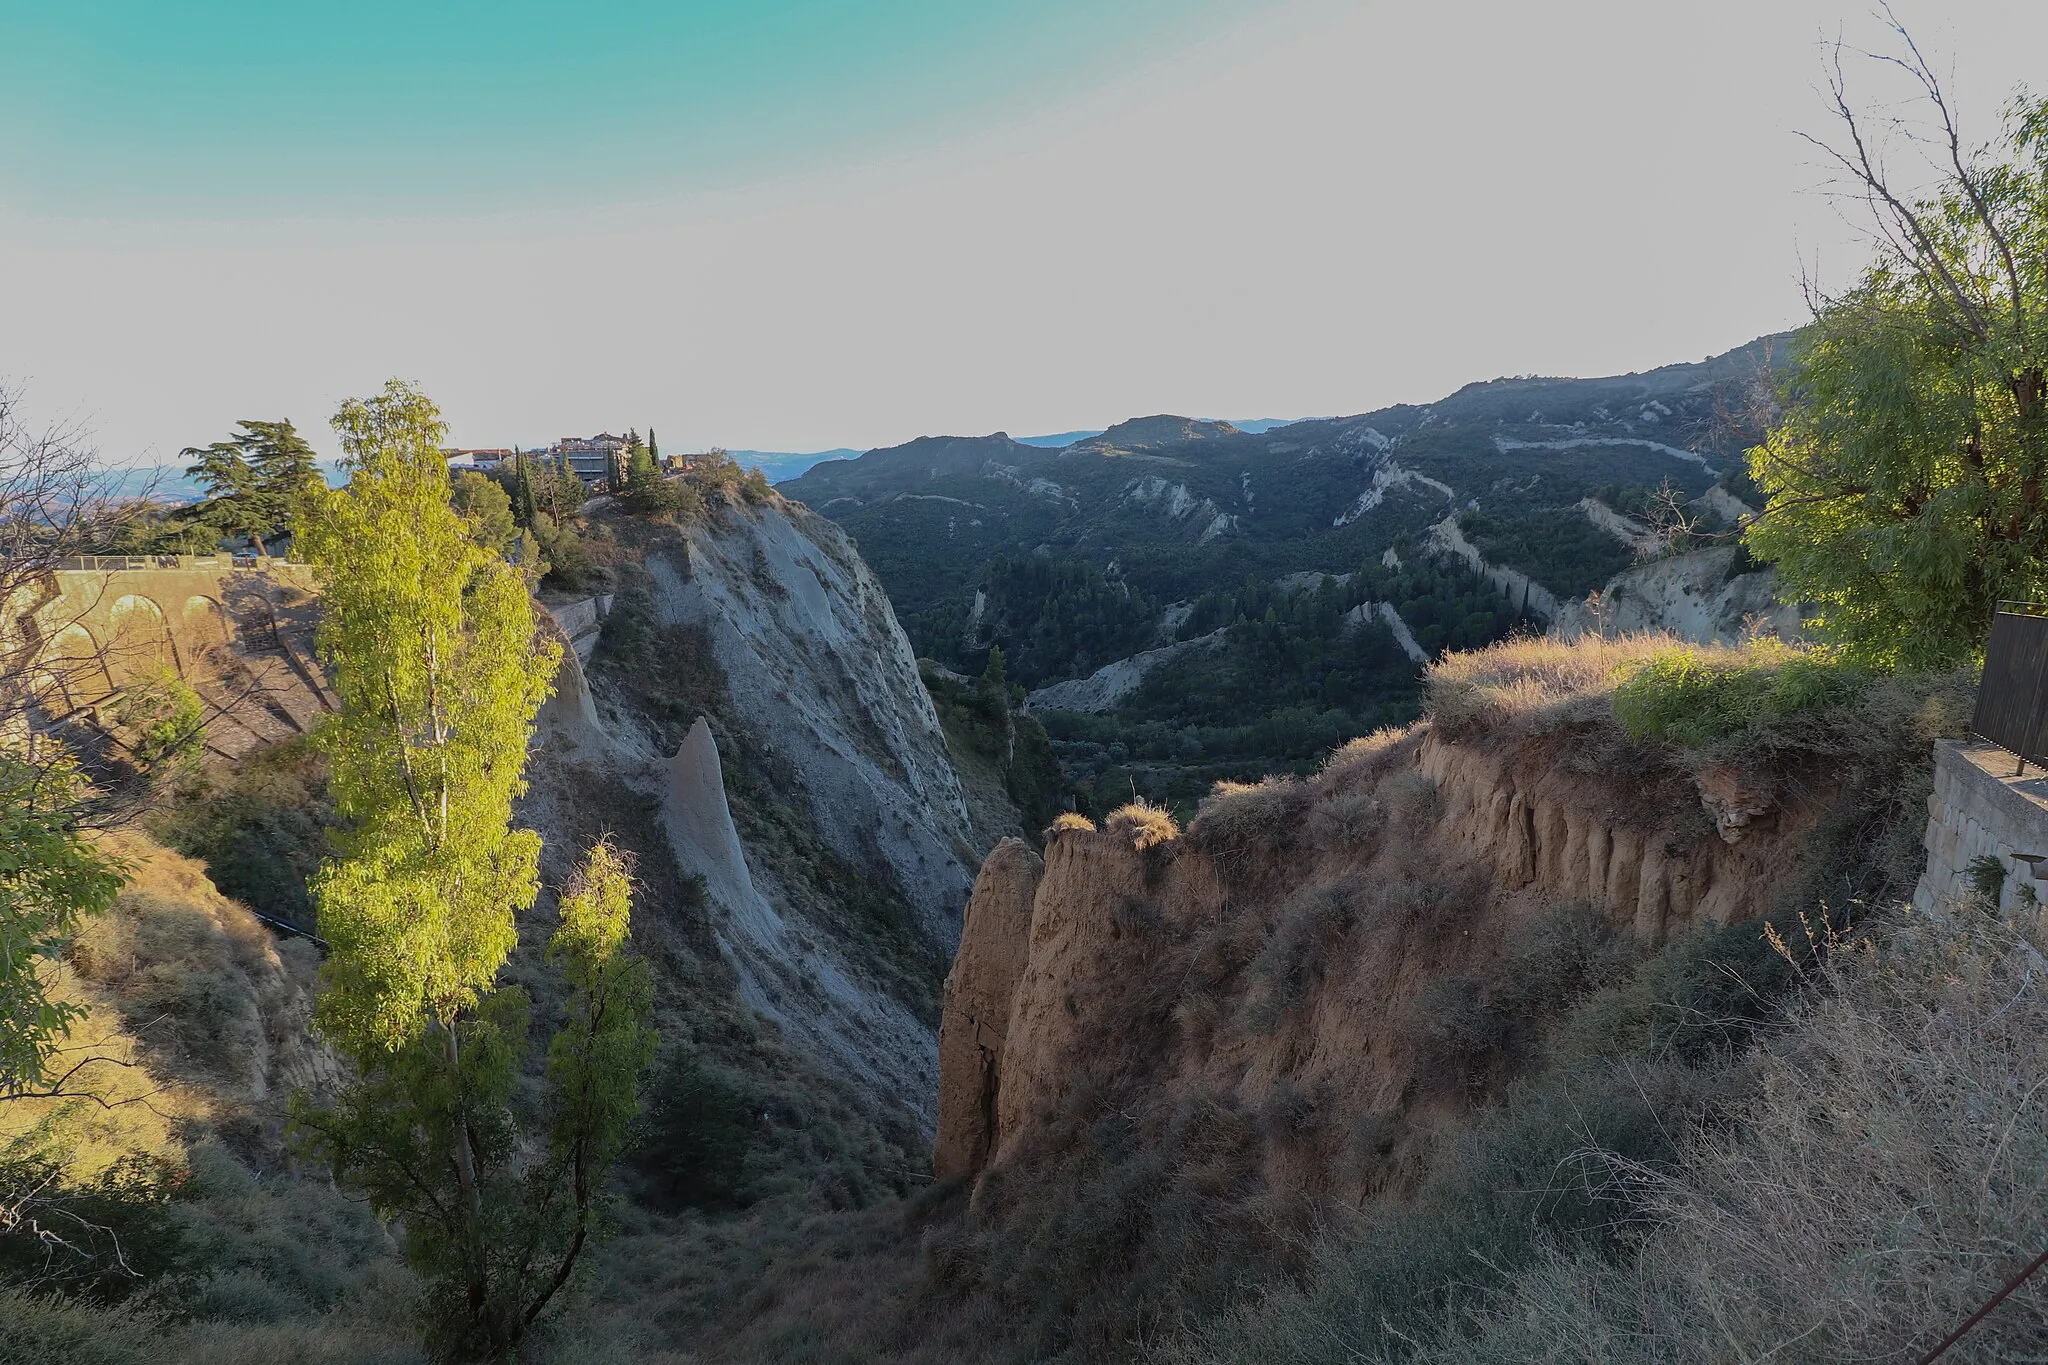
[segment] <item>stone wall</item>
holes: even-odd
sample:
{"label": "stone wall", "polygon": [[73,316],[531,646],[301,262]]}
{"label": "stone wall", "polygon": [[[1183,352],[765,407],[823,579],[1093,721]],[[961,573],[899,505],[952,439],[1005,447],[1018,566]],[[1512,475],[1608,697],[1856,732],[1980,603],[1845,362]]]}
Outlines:
{"label": "stone wall", "polygon": [[2033,868],[2015,855],[2048,854],[2048,775],[2031,763],[2021,776],[2018,761],[2011,753],[1981,740],[1939,741],[1935,753],[1935,776],[1925,843],[1929,860],[1913,899],[1916,910],[1933,911],[1943,900],[1969,892],[1969,868],[1976,859],[1995,855],[2008,872],[2001,894],[2001,906],[2013,909],[2029,892],[2048,900],[2048,886],[2035,882]]}

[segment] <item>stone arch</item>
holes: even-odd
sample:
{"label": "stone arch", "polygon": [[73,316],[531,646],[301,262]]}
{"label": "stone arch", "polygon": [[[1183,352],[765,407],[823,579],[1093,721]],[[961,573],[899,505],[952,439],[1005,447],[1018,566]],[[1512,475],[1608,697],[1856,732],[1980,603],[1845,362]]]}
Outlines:
{"label": "stone arch", "polygon": [[229,639],[226,613],[220,602],[206,594],[194,594],[185,601],[175,639],[183,656],[196,659],[217,647],[224,647]]}
{"label": "stone arch", "polygon": [[39,666],[47,686],[63,699],[67,711],[99,701],[113,688],[98,639],[84,623],[75,621],[64,626],[55,633],[41,652]]}
{"label": "stone arch", "polygon": [[108,671],[117,678],[131,679],[144,676],[163,668],[182,671],[165,612],[155,600],[145,595],[129,593],[118,597],[109,611]]}

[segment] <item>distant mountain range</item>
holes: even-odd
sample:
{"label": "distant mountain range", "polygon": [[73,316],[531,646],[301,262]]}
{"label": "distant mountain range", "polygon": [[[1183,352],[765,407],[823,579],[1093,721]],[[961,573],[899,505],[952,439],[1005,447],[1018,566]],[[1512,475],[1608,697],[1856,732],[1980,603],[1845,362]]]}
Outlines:
{"label": "distant mountain range", "polygon": [[[865,452],[852,448],[836,448],[825,452],[801,453],[733,449],[726,452],[745,467],[761,469],[774,484],[796,479],[820,463],[832,460],[856,458]],[[1014,438],[1018,444],[1046,449],[1061,449],[1104,434],[1104,429],[1082,429],[1063,432]],[[1296,419],[1263,418],[1226,424],[1242,432],[1258,434],[1289,424]]]}
{"label": "distant mountain range", "polygon": [[1078,439],[938,436],[812,465],[780,490],[840,522],[854,535],[921,652],[967,664],[959,642],[978,638],[968,624],[991,563],[1018,556],[1083,561],[1160,605],[1303,573],[1344,573],[1417,545],[1429,529],[1451,517],[1490,563],[1511,566],[1564,598],[1581,595],[1632,561],[1633,550],[1583,504],[1589,496],[1639,506],[1663,483],[1691,498],[1704,493],[1724,470],[1739,481],[1740,453],[1758,437],[1755,400],[1786,339],[1771,336],[1709,360],[1602,379],[1516,378],[1474,383],[1433,404],[1396,406],[1352,417],[1238,424],[1165,415],[1135,419]]}

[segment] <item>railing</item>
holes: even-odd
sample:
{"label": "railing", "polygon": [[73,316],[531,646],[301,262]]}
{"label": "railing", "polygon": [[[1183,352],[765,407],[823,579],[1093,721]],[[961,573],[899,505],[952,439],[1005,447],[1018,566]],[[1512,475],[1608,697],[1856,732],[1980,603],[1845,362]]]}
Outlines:
{"label": "railing", "polygon": [[223,555],[156,554],[152,555],[116,555],[76,556],[57,561],[53,567],[59,571],[117,572],[168,569],[264,569],[274,565],[298,563],[289,559],[242,554]]}
{"label": "railing", "polygon": [[2025,763],[2048,764],[2048,658],[2048,603],[2001,602],[1994,617],[1970,731],[2011,753]]}

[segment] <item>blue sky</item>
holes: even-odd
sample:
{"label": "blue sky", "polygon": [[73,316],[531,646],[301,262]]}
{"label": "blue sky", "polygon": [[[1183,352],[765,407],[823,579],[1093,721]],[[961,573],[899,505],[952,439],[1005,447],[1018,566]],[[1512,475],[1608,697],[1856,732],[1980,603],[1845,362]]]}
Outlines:
{"label": "blue sky", "polygon": [[905,148],[1020,116],[1214,32],[1219,25],[1276,7],[1265,0],[535,0],[1,0],[0,194],[45,214],[235,216],[342,212],[415,215],[595,200],[643,199],[790,174]]}
{"label": "blue sky", "polygon": [[[1360,413],[1503,374],[1608,374],[1703,357],[1803,319],[1802,277],[1840,286],[1867,260],[1868,242],[1828,195],[1828,170],[1799,132],[1831,132],[1819,86],[1825,34],[1882,49],[1868,0],[868,0],[760,0],[744,5],[355,0],[0,0],[0,381],[23,391],[26,413],[87,428],[108,460],[150,465],[225,436],[238,419],[289,417],[333,454],[327,420],[341,401],[399,376],[424,384],[463,445],[536,444],[601,429],[658,428],[665,449],[817,450],[894,444],[920,435],[1096,429],[1145,413],[1271,418]],[[2017,82],[2044,82],[2048,5],[2039,0],[1895,0],[1896,9],[1947,71],[1971,140],[1990,138]],[[1852,59],[1852,97],[1873,111],[1897,107],[1897,71]]]}

